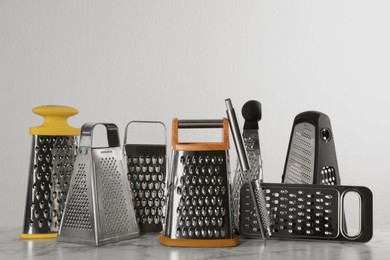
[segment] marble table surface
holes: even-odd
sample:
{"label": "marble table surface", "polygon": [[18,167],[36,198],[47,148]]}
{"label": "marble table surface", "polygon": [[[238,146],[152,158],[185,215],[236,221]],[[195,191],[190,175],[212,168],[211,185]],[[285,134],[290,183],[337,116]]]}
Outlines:
{"label": "marble table surface", "polygon": [[281,259],[285,260],[290,259],[302,260],[325,259],[352,259],[356,260],[371,259],[390,259],[390,232],[374,232],[374,236],[370,242],[364,244],[360,243],[321,242],[313,241],[294,241],[268,240],[265,247],[261,240],[249,239],[242,239],[239,246],[232,248],[210,248],[206,249],[192,248],[180,248],[168,247],[160,245],[158,241],[158,234],[147,234],[135,239],[130,240],[104,246],[99,248],[90,246],[75,244],[57,242],[56,240],[47,240],[25,241],[19,239],[20,228],[0,227],[0,260],[38,259],[43,260],[48,259],[52,260],[81,259],[107,259],[111,260],[120,259],[135,259],[139,260],[146,259],[172,259],[176,260],[189,259],[256,259],[277,260]]}

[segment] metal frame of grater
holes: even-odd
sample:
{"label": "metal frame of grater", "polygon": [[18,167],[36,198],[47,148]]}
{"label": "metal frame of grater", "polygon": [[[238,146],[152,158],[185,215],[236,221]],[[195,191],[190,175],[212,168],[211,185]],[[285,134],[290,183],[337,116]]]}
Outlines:
{"label": "metal frame of grater", "polygon": [[44,123],[40,126],[30,128],[30,135],[32,135],[32,144],[29,175],[28,181],[24,221],[23,231],[20,235],[20,239],[31,239],[56,238],[59,227],[68,189],[77,149],[77,136],[80,135],[80,129],[69,126],[66,121],[68,117],[78,114],[78,110],[74,108],[63,106],[41,106],[33,109],[34,113],[44,117]]}
{"label": "metal frame of grater", "polygon": [[[336,185],[332,186],[318,185],[292,184],[263,183],[263,189],[265,193],[269,211],[273,217],[272,234],[271,238],[282,239],[301,239],[356,242],[367,242],[372,238],[373,232],[373,204],[372,193],[367,187],[357,186],[344,186]],[[354,192],[359,195],[360,203],[360,232],[353,236],[348,235],[344,218],[344,201],[345,195],[350,192]],[[245,198],[241,206],[250,213],[255,206],[250,203],[252,195],[250,188],[250,183],[246,183],[243,187],[241,193],[242,198]],[[247,223],[250,224],[252,220],[247,218]]]}
{"label": "metal frame of grater", "polygon": [[[74,171],[72,178],[65,208],[57,240],[62,242],[66,242],[86,244],[98,246],[129,239],[139,236],[132,200],[132,196],[126,176],[124,168],[122,151],[120,147],[118,128],[115,124],[105,123],[85,123],[81,128],[80,147],[76,159]],[[108,147],[100,148],[96,148],[92,147],[92,140],[93,130],[96,125],[104,125],[107,131]]]}
{"label": "metal frame of grater", "polygon": [[301,184],[313,184],[336,185],[340,185],[340,179],[335,149],[334,138],[329,117],[324,113],[313,111],[308,111],[299,114],[295,117],[292,130],[282,179],[282,183]]}
{"label": "metal frame of grater", "polygon": [[[167,246],[192,247],[230,247],[239,245],[239,237],[235,236],[233,230],[233,218],[231,208],[231,191],[228,148],[229,150],[228,120],[179,120],[175,118],[172,123],[172,163],[168,188],[166,219],[164,230],[159,239],[160,243]],[[179,143],[178,128],[223,128],[223,142],[213,142]]]}
{"label": "metal frame of grater", "polygon": [[[166,128],[163,122],[157,121],[132,121],[127,124],[124,139],[123,151],[128,171],[128,178],[133,195],[134,208],[138,225],[140,229],[140,233],[155,232],[161,232],[164,221],[164,208],[166,201],[165,195],[168,163],[167,156]],[[127,143],[127,136],[129,127],[138,124],[161,125],[163,128],[164,140],[164,144],[131,144]]]}

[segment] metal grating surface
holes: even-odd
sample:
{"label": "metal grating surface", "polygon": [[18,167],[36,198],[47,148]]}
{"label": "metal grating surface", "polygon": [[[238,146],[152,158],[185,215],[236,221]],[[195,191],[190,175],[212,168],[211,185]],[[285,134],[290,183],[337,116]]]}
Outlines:
{"label": "metal grating surface", "polygon": [[295,184],[313,184],[315,145],[315,128],[313,125],[306,123],[302,123],[298,124],[294,127],[294,134],[290,145],[284,183]]}
{"label": "metal grating surface", "polygon": [[129,221],[130,217],[128,211],[126,203],[126,199],[121,181],[121,175],[118,169],[119,168],[118,161],[113,157],[105,157],[100,159],[100,179],[102,187],[103,202],[105,221],[104,229],[107,234],[113,234],[125,232],[130,230],[130,225]]}
{"label": "metal grating surface", "polygon": [[90,220],[89,201],[87,195],[87,182],[85,169],[86,165],[81,163],[77,167],[77,172],[74,178],[74,183],[72,188],[72,192],[71,196],[69,200],[68,211],[65,219],[63,224],[63,228],[70,229],[76,229],[83,230],[92,231],[91,221]]}

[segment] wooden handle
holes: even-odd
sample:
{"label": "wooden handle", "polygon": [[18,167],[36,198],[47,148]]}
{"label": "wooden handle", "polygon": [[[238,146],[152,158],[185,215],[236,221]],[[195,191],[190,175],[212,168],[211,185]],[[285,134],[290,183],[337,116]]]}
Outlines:
{"label": "wooden handle", "polygon": [[[227,150],[230,148],[229,143],[228,124],[228,120],[225,118],[221,119],[219,124],[217,124],[217,120],[179,120],[175,117],[172,121],[172,149],[178,151],[202,151],[223,150]],[[216,128],[221,126],[223,135],[221,142],[197,142],[179,143],[179,139],[178,130],[180,128]],[[214,124],[208,125],[211,121]],[[180,122],[181,126],[179,127]]]}

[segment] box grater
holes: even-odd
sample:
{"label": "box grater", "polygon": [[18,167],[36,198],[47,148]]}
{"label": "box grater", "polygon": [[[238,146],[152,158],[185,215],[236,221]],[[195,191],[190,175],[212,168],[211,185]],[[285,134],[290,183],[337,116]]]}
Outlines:
{"label": "box grater", "polygon": [[[82,126],[80,141],[80,147],[76,159],[64,213],[59,232],[58,241],[86,244],[99,246],[136,237],[139,235],[138,228],[135,217],[131,193],[124,169],[122,152],[120,146],[118,130],[116,124],[102,123],[87,123]],[[93,130],[96,125],[103,125],[107,128],[108,147],[104,148],[98,148],[92,147],[92,139]]]}
{"label": "box grater", "polygon": [[[222,247],[235,246],[239,244],[239,238],[234,235],[233,228],[231,206],[231,192],[228,148],[229,150],[228,119],[218,120],[179,120],[175,118],[172,124],[172,166],[169,181],[167,202],[166,221],[163,233],[160,237],[160,243],[169,246],[194,247]],[[223,128],[223,138],[222,142],[179,143],[178,128]]]}
{"label": "box grater", "polygon": [[[359,186],[344,186],[336,185],[332,186],[299,184],[285,184],[263,183],[262,187],[266,195],[267,205],[268,209],[271,214],[273,221],[271,238],[286,239],[302,239],[325,240],[342,241],[365,242],[369,241],[372,237],[373,233],[373,216],[372,193],[368,188]],[[359,215],[360,223],[360,231],[354,236],[349,236],[347,230],[344,218],[344,201],[345,195],[350,192],[354,192],[358,194],[361,203]],[[245,183],[241,190],[242,202],[241,207],[250,216],[254,207],[251,198],[252,196],[250,186],[251,183]],[[248,225],[251,225],[254,217],[242,220]]]}
{"label": "box grater", "polygon": [[23,231],[20,235],[20,239],[51,238],[55,238],[57,235],[72,172],[77,148],[77,141],[76,136],[80,135],[80,129],[71,127],[67,123],[67,118],[77,114],[78,110],[74,108],[63,106],[40,106],[31,110],[44,118],[44,123],[40,126],[30,128],[30,133],[32,136],[32,145],[30,165],[24,221]]}
{"label": "box grater", "polygon": [[301,184],[313,184],[336,185],[340,184],[340,179],[339,175],[333,135],[329,117],[322,112],[308,111],[297,115],[294,120],[284,171],[282,178],[282,183]]}
{"label": "box grater", "polygon": [[[166,127],[161,121],[130,121],[126,127],[123,150],[124,152],[124,157],[127,162],[128,172],[128,178],[133,195],[133,201],[138,225],[141,233],[154,232],[161,232],[164,220],[164,206],[166,201],[165,194],[167,173],[166,175],[167,165],[167,160],[166,155],[167,151],[166,142]],[[164,144],[127,143],[127,135],[130,127],[139,126],[143,124],[162,126],[163,132],[162,137]],[[135,135],[130,134],[133,140]]]}

